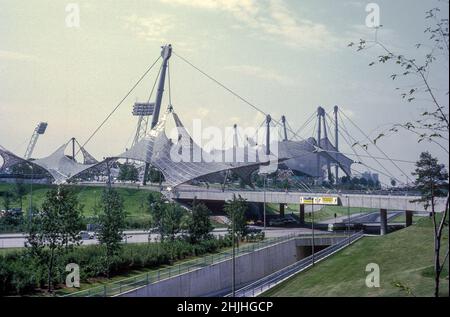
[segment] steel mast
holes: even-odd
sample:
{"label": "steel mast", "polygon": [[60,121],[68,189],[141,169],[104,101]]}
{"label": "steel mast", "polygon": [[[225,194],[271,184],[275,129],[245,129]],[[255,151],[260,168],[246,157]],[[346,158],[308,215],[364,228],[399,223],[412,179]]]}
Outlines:
{"label": "steel mast", "polygon": [[[158,123],[161,106],[164,90],[166,73],[167,71],[168,62],[172,54],[172,48],[171,43],[162,47],[161,56],[163,59],[159,81],[157,92],[156,99],[153,112],[151,124],[151,129],[153,129]],[[148,174],[149,164],[150,163],[146,163],[145,166],[143,181],[143,185],[146,185],[146,179]]]}

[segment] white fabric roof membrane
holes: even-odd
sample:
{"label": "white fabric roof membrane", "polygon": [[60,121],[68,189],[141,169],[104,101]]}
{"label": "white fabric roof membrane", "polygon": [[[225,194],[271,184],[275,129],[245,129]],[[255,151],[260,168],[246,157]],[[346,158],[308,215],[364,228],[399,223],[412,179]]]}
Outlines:
{"label": "white fabric roof membrane", "polygon": [[89,162],[89,164],[83,164],[76,161],[66,156],[64,152],[66,148],[71,141],[70,141],[60,146],[57,150],[47,157],[39,159],[32,161],[32,163],[41,167],[48,171],[54,179],[57,184],[65,183],[72,178],[100,164],[84,149],[80,148],[84,158],[84,162]]}
{"label": "white fabric roof membrane", "polygon": [[[318,157],[321,157],[320,162],[320,172],[329,159],[331,164],[338,164],[344,171],[347,175],[351,175],[351,165],[353,161],[341,153],[333,153],[337,152],[335,148],[327,138],[321,139],[321,147],[324,151],[320,152],[314,152],[318,142],[313,138],[308,138],[307,140],[297,141],[290,141],[290,140],[281,142],[279,146],[281,153],[280,155],[289,156],[294,149],[295,154],[303,153],[296,157],[283,162],[287,167],[294,171],[298,171],[307,175],[314,177],[321,177],[324,175],[318,175]],[[330,153],[325,151],[331,151]]]}
{"label": "white fabric roof membrane", "polygon": [[0,145],[0,156],[2,157],[3,161],[2,167],[1,165],[0,167],[0,171],[3,171],[17,164],[23,162],[27,162],[24,159],[16,155]]}
{"label": "white fabric roof membrane", "polygon": [[[224,160],[222,156],[219,160],[211,161],[212,153],[205,151],[195,143],[183,125],[177,114],[172,111],[163,116],[156,127],[150,131],[150,133],[133,147],[114,158],[123,158],[142,161],[150,164],[161,171],[164,175],[166,181],[172,186],[176,186],[201,177],[232,169],[237,170],[251,167],[258,168],[260,165],[268,162],[266,157],[260,159],[257,151],[256,156],[252,162],[245,161],[241,162]],[[165,130],[166,122],[169,115],[175,122],[178,138],[175,142],[167,137]],[[181,160],[173,159],[175,153],[175,158],[184,158]]]}
{"label": "white fabric roof membrane", "polygon": [[64,183],[84,172],[90,169],[98,166],[104,162],[99,162],[88,153],[84,148],[80,147],[80,149],[83,155],[85,164],[79,163],[66,156],[64,152],[66,148],[71,141],[70,141],[62,145],[49,156],[44,158],[28,161],[16,155],[0,146],[0,154],[3,158],[4,162],[0,169],[1,171],[23,162],[27,162],[31,164],[36,165],[44,169],[53,177],[56,184]]}

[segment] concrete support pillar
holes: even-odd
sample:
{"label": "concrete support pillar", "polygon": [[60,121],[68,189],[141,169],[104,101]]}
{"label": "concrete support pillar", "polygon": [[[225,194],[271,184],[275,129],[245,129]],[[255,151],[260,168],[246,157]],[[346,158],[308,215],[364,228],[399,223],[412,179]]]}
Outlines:
{"label": "concrete support pillar", "polygon": [[387,210],[385,209],[380,209],[380,235],[386,235],[388,232],[387,213]]}
{"label": "concrete support pillar", "polygon": [[279,209],[279,211],[280,217],[284,217],[285,215],[285,204],[281,203]]}
{"label": "concrete support pillar", "polygon": [[413,211],[406,210],[405,212],[406,220],[406,227],[408,227],[412,225],[413,219]]}
{"label": "concrete support pillar", "polygon": [[299,216],[300,224],[304,224],[305,222],[305,206],[304,204],[300,204],[299,212]]}

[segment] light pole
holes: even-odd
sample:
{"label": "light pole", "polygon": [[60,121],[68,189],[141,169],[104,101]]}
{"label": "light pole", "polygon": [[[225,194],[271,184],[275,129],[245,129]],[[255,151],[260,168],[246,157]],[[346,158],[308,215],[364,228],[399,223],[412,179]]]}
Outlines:
{"label": "light pole", "polygon": [[313,196],[311,200],[312,202],[311,207],[312,205],[312,212],[311,210],[312,216],[312,265],[316,264],[315,263],[315,236],[314,219],[314,198]]}
{"label": "light pole", "polygon": [[232,214],[232,297],[235,297],[235,211],[233,211]]}
{"label": "light pole", "polygon": [[347,200],[347,206],[348,220],[347,229],[348,241],[349,246],[350,244],[350,209],[349,196],[346,196]]}
{"label": "light pole", "polygon": [[28,225],[31,225],[32,217],[32,203],[33,187],[33,183],[34,171],[33,166],[34,165],[30,164],[31,170],[31,176],[30,189],[30,193],[29,212],[29,216],[28,214],[30,224]]}
{"label": "light pole", "polygon": [[263,213],[264,231],[266,231],[266,186],[267,174],[264,174],[263,183],[263,197],[264,201],[263,206]]}

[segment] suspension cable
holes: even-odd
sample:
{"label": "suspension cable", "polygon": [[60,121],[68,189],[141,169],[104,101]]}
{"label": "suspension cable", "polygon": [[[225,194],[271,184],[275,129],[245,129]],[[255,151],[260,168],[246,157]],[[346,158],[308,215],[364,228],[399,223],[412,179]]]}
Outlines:
{"label": "suspension cable", "polygon": [[389,158],[389,157],[376,143],[372,141],[368,135],[357,125],[341,110],[340,112],[342,113],[344,117],[356,127],[367,139],[371,143],[388,159],[389,159],[394,166],[408,179],[406,180],[410,180],[409,176],[393,161]]}
{"label": "suspension cable", "polygon": [[[365,148],[361,146],[361,147],[367,154],[369,156],[383,169],[384,169],[389,176],[388,177],[392,178],[399,182],[400,183],[402,183],[402,181],[400,180],[391,173],[384,165],[380,163],[378,159],[374,158]],[[339,111],[338,115],[341,123],[342,129],[347,135],[349,138],[353,140],[353,142],[358,143],[348,131],[344,121],[343,121]],[[354,148],[353,146],[349,144],[350,145],[353,150]],[[371,168],[375,170],[373,167]],[[360,161],[362,161],[361,158]]]}
{"label": "suspension cable", "polygon": [[[88,138],[83,144],[82,147],[84,148],[86,145],[96,134],[109,119],[121,105],[126,99],[134,90],[146,76],[156,64],[159,60],[161,57],[159,56],[155,61],[144,73],[132,87],[120,101],[114,108]],[[81,150],[79,149],[76,154]]]}

